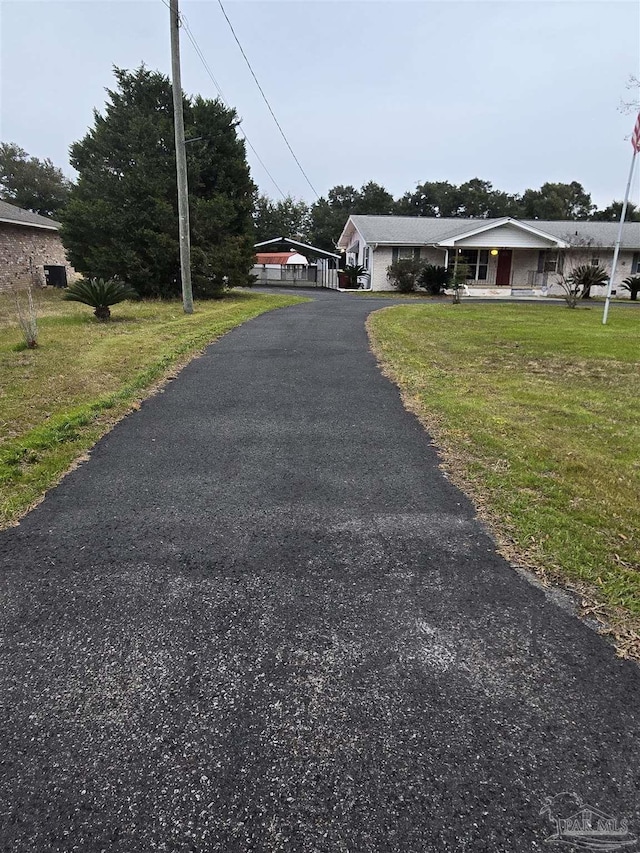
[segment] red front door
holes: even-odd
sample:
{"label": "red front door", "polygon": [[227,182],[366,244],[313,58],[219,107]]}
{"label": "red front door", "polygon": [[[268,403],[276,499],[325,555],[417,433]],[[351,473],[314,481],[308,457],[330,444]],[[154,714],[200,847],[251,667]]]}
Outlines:
{"label": "red front door", "polygon": [[499,250],[496,275],[496,285],[501,286],[509,286],[511,282],[511,272],[512,250]]}

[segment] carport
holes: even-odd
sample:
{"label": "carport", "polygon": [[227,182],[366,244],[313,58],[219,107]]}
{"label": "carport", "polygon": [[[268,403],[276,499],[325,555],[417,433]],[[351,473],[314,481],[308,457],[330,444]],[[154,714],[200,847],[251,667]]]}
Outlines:
{"label": "carport", "polygon": [[302,266],[278,263],[273,265],[262,263],[254,265],[253,272],[257,277],[257,284],[315,287],[338,289],[338,266],[341,256],[287,237],[281,236],[254,244],[255,251],[264,256],[264,253],[278,253],[294,251],[306,257],[309,262],[308,266]]}

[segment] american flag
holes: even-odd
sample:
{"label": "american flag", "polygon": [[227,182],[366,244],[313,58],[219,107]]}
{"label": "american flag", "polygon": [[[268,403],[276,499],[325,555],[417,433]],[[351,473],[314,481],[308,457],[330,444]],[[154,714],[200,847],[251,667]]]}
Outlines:
{"label": "american flag", "polygon": [[640,114],[639,112],[635,125],[633,133],[631,139],[634,152],[640,152]]}

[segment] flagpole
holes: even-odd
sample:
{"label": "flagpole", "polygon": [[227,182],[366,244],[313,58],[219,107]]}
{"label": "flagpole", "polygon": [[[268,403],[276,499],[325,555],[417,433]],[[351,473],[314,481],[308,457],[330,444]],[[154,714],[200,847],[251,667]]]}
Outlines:
{"label": "flagpole", "polygon": [[634,149],[626,190],[617,237],[615,245],[612,263],[612,267],[609,280],[602,323],[606,325],[608,316],[610,302],[621,242],[626,213],[637,153]]}
{"label": "flagpole", "polygon": [[632,181],[636,157],[637,154],[640,149],[640,114],[639,112],[632,138],[633,153],[620,220],[618,231],[612,262],[612,267],[609,279],[602,322],[602,324],[606,324],[608,315],[619,252],[622,240],[623,229]]}

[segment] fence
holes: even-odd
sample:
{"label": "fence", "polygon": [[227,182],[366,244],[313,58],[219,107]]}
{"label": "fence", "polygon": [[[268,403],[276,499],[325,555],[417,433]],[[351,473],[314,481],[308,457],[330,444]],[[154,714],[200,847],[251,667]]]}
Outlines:
{"label": "fence", "polygon": [[261,285],[278,286],[321,287],[337,289],[338,285],[337,270],[328,268],[325,264],[321,263],[317,265],[302,266],[296,265],[254,265],[253,273],[257,278],[256,284]]}

